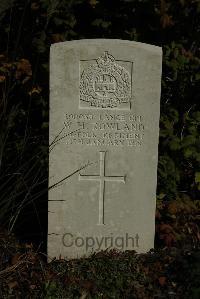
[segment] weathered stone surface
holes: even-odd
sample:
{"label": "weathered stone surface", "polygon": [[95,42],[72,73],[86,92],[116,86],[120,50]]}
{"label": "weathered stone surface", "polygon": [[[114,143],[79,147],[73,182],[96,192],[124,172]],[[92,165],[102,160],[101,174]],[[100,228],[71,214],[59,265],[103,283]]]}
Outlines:
{"label": "weathered stone surface", "polygon": [[161,48],[145,44],[128,41],[99,39],[74,41],[55,44],[51,47],[50,92],[50,150],[49,173],[49,221],[48,252],[51,257],[57,256],[72,258],[87,255],[94,251],[109,248],[114,248],[122,250],[132,249],[142,253],[153,247],[154,243],[156,188],[159,123],[161,72],[162,53]]}

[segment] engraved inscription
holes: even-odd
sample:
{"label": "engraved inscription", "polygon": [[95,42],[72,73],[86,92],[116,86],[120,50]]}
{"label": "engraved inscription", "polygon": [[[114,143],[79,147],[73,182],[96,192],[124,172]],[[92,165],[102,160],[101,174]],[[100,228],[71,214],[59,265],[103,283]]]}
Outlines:
{"label": "engraved inscription", "polygon": [[105,224],[104,219],[104,211],[105,191],[105,182],[120,182],[125,183],[125,176],[106,176],[105,173],[105,162],[106,152],[100,151],[100,174],[98,175],[83,175],[79,174],[79,180],[82,181],[82,180],[95,181],[99,182],[100,185],[99,190],[99,218],[98,225],[103,225]]}
{"label": "engraved inscription", "polygon": [[[131,87],[132,89],[131,74],[125,68],[117,63],[114,57],[107,52],[96,60],[96,64],[93,64],[83,70],[80,76],[80,95],[79,108],[85,108],[90,109],[94,108],[99,109],[110,109],[114,110],[123,109],[130,110],[131,100]],[[131,66],[133,64],[130,62]]]}
{"label": "engraved inscription", "polygon": [[66,143],[68,145],[75,144],[79,145],[94,146],[103,146],[138,147],[142,146],[144,140],[145,134],[145,129],[142,116],[138,115],[130,114],[119,114],[103,113],[96,114],[98,113],[78,113],[66,114],[66,119],[64,122],[65,127]]}

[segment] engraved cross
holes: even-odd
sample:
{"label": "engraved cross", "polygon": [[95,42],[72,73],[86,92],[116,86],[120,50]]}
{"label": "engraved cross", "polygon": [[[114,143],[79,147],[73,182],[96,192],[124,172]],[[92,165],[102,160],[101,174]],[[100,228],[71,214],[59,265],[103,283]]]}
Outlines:
{"label": "engraved cross", "polygon": [[93,181],[98,181],[100,185],[99,192],[99,225],[104,225],[104,210],[105,190],[105,182],[120,182],[125,183],[125,176],[106,176],[105,173],[105,160],[106,152],[100,151],[100,175],[83,175],[79,174],[79,179],[80,181],[84,180]]}

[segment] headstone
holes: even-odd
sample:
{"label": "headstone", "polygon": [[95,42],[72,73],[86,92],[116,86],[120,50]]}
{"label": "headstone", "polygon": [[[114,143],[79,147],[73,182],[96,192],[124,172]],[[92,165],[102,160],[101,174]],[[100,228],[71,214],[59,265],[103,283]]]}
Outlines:
{"label": "headstone", "polygon": [[107,249],[134,250],[140,253],[149,251],[154,245],[156,191],[158,148],[162,53],[161,48],[155,46],[129,41],[117,40],[96,39],[72,41],[55,44],[51,47],[50,64],[50,151],[49,174],[49,212],[48,235],[48,253],[50,257],[61,257],[73,258],[87,256],[96,251]]}

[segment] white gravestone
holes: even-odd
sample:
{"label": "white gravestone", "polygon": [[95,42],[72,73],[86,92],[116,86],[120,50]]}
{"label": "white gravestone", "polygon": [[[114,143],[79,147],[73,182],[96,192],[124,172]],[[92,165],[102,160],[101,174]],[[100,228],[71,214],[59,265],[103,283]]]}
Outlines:
{"label": "white gravestone", "polygon": [[74,41],[55,44],[51,47],[50,64],[50,130],[49,193],[48,253],[50,257],[63,257],[72,258],[87,256],[93,252],[106,249],[133,250],[140,252],[145,252],[154,247],[156,191],[158,148],[160,98],[162,53],[161,48],[154,46],[130,41],[97,39]]}

